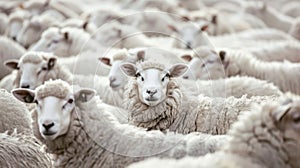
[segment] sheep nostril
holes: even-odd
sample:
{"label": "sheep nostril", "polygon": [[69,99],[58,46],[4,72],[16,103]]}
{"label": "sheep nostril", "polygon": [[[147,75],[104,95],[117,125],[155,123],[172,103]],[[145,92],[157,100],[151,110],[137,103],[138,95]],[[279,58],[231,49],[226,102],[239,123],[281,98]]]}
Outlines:
{"label": "sheep nostril", "polygon": [[30,88],[30,85],[26,84],[22,84],[21,87],[22,88]]}
{"label": "sheep nostril", "polygon": [[183,79],[188,79],[188,76],[183,76]]}
{"label": "sheep nostril", "polygon": [[55,125],[54,124],[53,122],[49,124],[42,124],[42,125],[45,129],[45,130],[49,131],[48,130]]}

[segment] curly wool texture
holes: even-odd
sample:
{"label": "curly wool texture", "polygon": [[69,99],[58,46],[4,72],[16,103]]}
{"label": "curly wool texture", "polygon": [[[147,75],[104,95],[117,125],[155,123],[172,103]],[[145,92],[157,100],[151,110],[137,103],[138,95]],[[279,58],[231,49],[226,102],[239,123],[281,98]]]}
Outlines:
{"label": "curly wool texture", "polygon": [[13,168],[18,167],[43,168],[48,168],[52,167],[50,156],[43,151],[42,152],[42,147],[36,139],[30,136],[28,136],[14,132],[13,134],[9,135],[5,133],[0,133],[0,163],[1,167]]}
{"label": "curly wool texture", "polygon": [[[49,82],[45,82],[45,84],[40,86],[35,89],[37,89],[36,96],[38,99],[42,99],[49,96],[53,96],[62,99],[67,98],[67,97],[72,90],[72,89],[67,83],[61,82],[56,83],[58,84],[53,85],[53,83]],[[57,81],[61,81],[60,79]]]}
{"label": "curly wool texture", "polygon": [[[288,132],[295,128],[288,127],[289,122],[283,122],[288,117],[285,117],[279,122],[274,119],[274,113],[277,113],[281,105],[274,103],[268,103],[259,107],[253,108],[250,113],[246,113],[240,117],[238,122],[236,122],[228,134],[232,136],[232,139],[217,152],[212,154],[208,154],[203,157],[195,158],[186,157],[186,158],[179,160],[172,160],[150,159],[146,161],[129,166],[131,168],[146,168],[150,167],[179,168],[183,168],[187,167],[194,168],[230,168],[234,167],[239,168],[247,167],[264,168],[298,168],[300,164],[299,158],[300,154],[300,139],[295,137],[299,136],[299,133],[289,134]],[[293,101],[293,108],[299,109],[299,97],[292,96],[287,94],[285,97]]]}
{"label": "curly wool texture", "polygon": [[[116,167],[124,167],[132,163],[146,158],[152,156],[180,158],[187,155],[193,156],[197,156],[216,151],[221,146],[231,138],[225,135],[219,136],[215,136],[199,133],[195,133],[184,136],[179,134],[170,133],[164,134],[159,131],[153,131],[147,132],[139,128],[124,124],[120,124],[103,105],[99,97],[94,97],[89,101],[84,103],[77,102],[76,107],[72,112],[71,122],[67,133],[58,137],[54,140],[46,140],[42,138],[39,132],[37,113],[35,109],[32,114],[34,131],[36,137],[44,143],[47,148],[47,152],[54,154],[55,158],[54,162],[55,167],[101,167],[105,168]],[[57,81],[52,81],[57,83]]]}
{"label": "curly wool texture", "polygon": [[226,98],[213,98],[201,96],[197,97],[187,94],[185,90],[180,87],[174,79],[171,79],[167,88],[167,98],[159,104],[155,106],[149,106],[143,103],[139,98],[139,94],[136,80],[132,78],[125,89],[124,98],[124,108],[128,110],[129,114],[129,122],[136,126],[142,127],[150,130],[153,129],[164,131],[168,130],[184,134],[187,134],[191,132],[200,132],[212,134],[226,134],[231,125],[236,121],[238,116],[241,112],[250,110],[252,105],[253,104],[278,100],[276,96],[261,96],[246,98],[246,95],[241,98],[236,98],[232,97]]}
{"label": "curly wool texture", "polygon": [[32,130],[30,114],[25,105],[19,101],[12,95],[6,91],[2,89],[1,91],[0,89],[0,121],[0,132],[4,132],[7,131],[12,132],[15,128],[20,133],[28,134],[32,134]]}
{"label": "curly wool texture", "polygon": [[51,57],[53,57],[53,54],[42,52],[34,52],[30,51],[32,52],[28,52],[23,55],[20,59],[19,63],[21,64],[25,63],[29,63],[38,64],[49,59]]}

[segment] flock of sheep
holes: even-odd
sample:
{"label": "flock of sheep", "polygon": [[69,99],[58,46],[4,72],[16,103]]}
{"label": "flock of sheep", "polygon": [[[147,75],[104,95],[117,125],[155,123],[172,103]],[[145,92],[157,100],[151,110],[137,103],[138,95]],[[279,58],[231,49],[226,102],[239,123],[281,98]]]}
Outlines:
{"label": "flock of sheep", "polygon": [[104,167],[126,167],[135,168],[158,167],[182,168],[186,167],[213,168],[300,168],[300,6],[300,2],[295,0],[254,1],[240,0],[94,0],[15,0],[0,2],[0,89],[0,167]]}

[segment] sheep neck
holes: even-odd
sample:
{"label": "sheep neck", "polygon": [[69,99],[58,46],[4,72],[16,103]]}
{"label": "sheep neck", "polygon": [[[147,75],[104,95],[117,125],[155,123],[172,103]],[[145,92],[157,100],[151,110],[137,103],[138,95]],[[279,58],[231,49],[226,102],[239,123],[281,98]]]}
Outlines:
{"label": "sheep neck", "polygon": [[163,131],[169,128],[174,122],[180,108],[181,104],[182,94],[179,87],[175,81],[169,81],[167,93],[167,98],[159,104],[155,106],[149,106],[140,101],[138,94],[138,88],[136,81],[129,81],[127,88],[124,95],[125,99],[130,102],[124,102],[126,107],[125,107],[129,112],[129,120],[135,125],[139,127],[143,127],[149,130],[161,130]]}
{"label": "sheep neck", "polygon": [[[233,138],[224,149],[227,152],[236,154],[245,158],[251,158],[252,162],[257,163],[266,167],[278,168],[285,167],[289,167],[287,164],[289,163],[288,152],[284,148],[282,144],[284,144],[284,139],[280,131],[276,127],[271,116],[269,109],[254,111],[248,114],[249,116],[242,119],[238,124],[234,125],[233,129],[229,133]],[[251,120],[248,119],[251,118]]]}

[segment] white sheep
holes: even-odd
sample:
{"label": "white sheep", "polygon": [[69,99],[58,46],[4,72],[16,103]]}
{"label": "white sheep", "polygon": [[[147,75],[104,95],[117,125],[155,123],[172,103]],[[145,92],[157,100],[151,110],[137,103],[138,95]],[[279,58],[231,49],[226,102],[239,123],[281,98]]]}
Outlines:
{"label": "white sheep", "polygon": [[39,40],[43,31],[52,26],[58,25],[60,21],[64,21],[58,17],[55,17],[50,14],[49,14],[46,12],[44,12],[44,13],[40,15],[32,16],[30,19],[26,20],[23,21],[23,25],[16,38],[17,42],[19,43],[26,48],[28,48],[33,44]]}
{"label": "white sheep", "polygon": [[243,49],[244,51],[249,52],[255,57],[261,60],[269,62],[275,61],[282,62],[286,60],[286,61],[295,62],[300,62],[300,43],[296,41],[285,41],[281,43],[277,43],[269,45],[264,46],[256,47],[251,48]]}
{"label": "white sheep", "polygon": [[155,8],[159,11],[163,11],[164,12],[177,14],[181,12],[180,11],[178,7],[177,1],[171,1],[169,0],[163,1],[149,0],[145,1],[131,0],[127,0],[122,6],[123,9],[132,9],[138,11],[143,11],[147,9],[148,8]]}
{"label": "white sheep", "polygon": [[281,13],[272,7],[264,3],[262,4],[257,3],[251,4],[250,3],[244,6],[244,10],[245,12],[253,15],[258,17],[259,18],[264,21],[267,26],[281,30],[285,32],[288,32],[290,29],[293,22],[293,18],[290,17]]}
{"label": "white sheep", "polygon": [[[251,76],[274,83],[275,86],[278,86],[281,91],[286,92],[290,91],[291,92],[299,94],[300,92],[300,83],[298,79],[300,79],[300,63],[291,63],[286,61],[284,62],[265,62],[258,59],[244,52],[240,51],[228,50],[220,51],[220,55],[225,72],[227,77],[239,75],[244,76]],[[209,72],[214,73],[213,70]],[[219,64],[215,66],[220,66]]]}
{"label": "white sheep", "polygon": [[[229,137],[225,135],[221,136],[215,136],[199,133],[184,135],[170,133],[164,134],[159,131],[146,132],[145,130],[128,125],[119,123],[110,113],[105,104],[103,104],[99,98],[94,96],[95,91],[87,89],[75,89],[65,82],[60,80],[49,81],[35,90],[21,89],[17,89],[12,92],[19,100],[27,103],[36,102],[36,109],[32,113],[33,124],[35,136],[45,144],[48,152],[54,155],[54,165],[58,167],[91,167],[95,166],[100,167],[124,167],[132,163],[152,156],[180,158],[187,155],[194,156],[202,155],[214,151],[228,141]],[[27,101],[28,97],[32,97],[32,101]]]}
{"label": "white sheep", "polygon": [[1,118],[0,132],[3,133],[7,131],[9,132],[7,133],[11,133],[15,130],[15,128],[18,133],[28,134],[29,135],[33,133],[32,131],[31,120],[30,114],[25,105],[19,101],[15,98],[10,93],[5,90],[1,89],[0,92],[0,112]]}
{"label": "white sheep", "polygon": [[228,134],[233,138],[218,151],[212,154],[208,154],[203,157],[193,158],[187,157],[180,160],[152,159],[134,164],[129,168],[146,168],[151,167],[162,168],[205,168],[230,168],[234,167],[239,168],[245,167],[266,168],[266,167],[279,168],[288,167],[295,168],[299,167],[300,163],[299,159],[300,155],[300,151],[299,116],[300,100],[299,96],[295,96],[285,95],[281,103],[271,103],[255,108],[250,112],[240,117]]}
{"label": "white sheep", "polygon": [[56,56],[66,57],[79,54],[80,52],[88,50],[92,50],[96,51],[99,44],[92,40],[91,35],[83,30],[82,29],[65,27],[61,29],[56,27],[51,27],[49,28],[43,32],[41,39],[34,45],[29,50],[36,51],[53,52]]}
{"label": "white sheep", "polygon": [[11,59],[18,59],[24,54],[26,50],[20,45],[14,41],[6,37],[2,36],[1,38],[0,36],[0,63],[1,61],[0,68],[0,79],[4,78],[3,77],[11,72],[11,70],[6,67],[5,66],[3,63],[8,60]]}
{"label": "white sheep", "polygon": [[186,93],[182,87],[178,84],[174,78],[181,76],[188,68],[188,66],[184,64],[176,64],[166,68],[163,64],[148,62],[144,62],[136,65],[129,63],[124,63],[120,66],[124,73],[128,75],[131,79],[127,85],[124,94],[124,108],[128,110],[129,114],[129,122],[137,126],[146,128],[149,130],[156,129],[164,131],[168,130],[186,134],[192,132],[196,131],[213,134],[225,134],[230,127],[232,123],[236,121],[239,114],[243,111],[249,110],[254,102],[259,103],[266,101],[276,100],[276,97],[253,97],[247,100],[246,96],[239,99],[233,97],[227,98],[212,98],[201,96],[197,98]]}
{"label": "white sheep", "polygon": [[5,14],[1,13],[0,16],[0,35],[6,34],[5,33],[8,23],[8,16]]}
{"label": "white sheep", "polygon": [[29,19],[30,15],[28,11],[19,9],[21,10],[17,10],[10,14],[9,17],[8,25],[6,31],[6,35],[14,40],[16,40],[20,30],[22,29],[23,24],[24,20],[25,20]]}
{"label": "white sheep", "polygon": [[1,167],[20,167],[43,168],[49,168],[53,167],[52,164],[51,160],[50,155],[41,149],[42,147],[39,141],[31,136],[21,134],[14,132],[12,134],[2,133],[0,133],[0,163]]}

